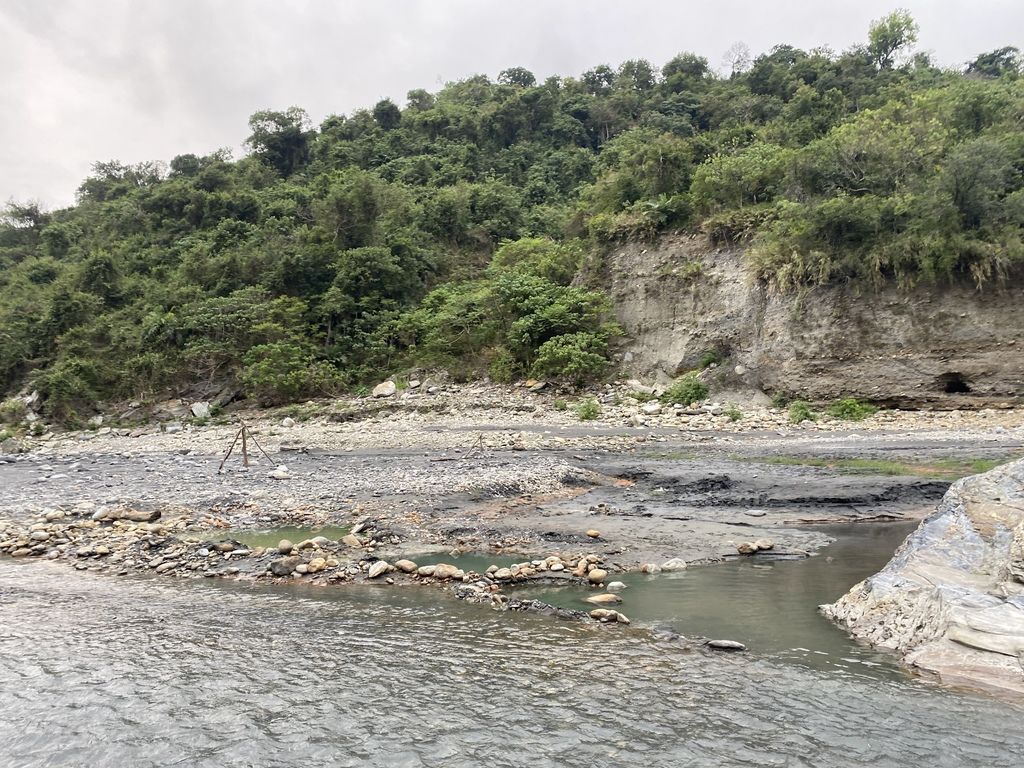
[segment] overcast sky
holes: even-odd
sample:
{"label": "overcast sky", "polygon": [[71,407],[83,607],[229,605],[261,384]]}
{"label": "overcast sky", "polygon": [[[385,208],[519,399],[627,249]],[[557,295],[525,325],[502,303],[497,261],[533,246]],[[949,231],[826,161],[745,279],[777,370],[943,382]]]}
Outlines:
{"label": "overcast sky", "polygon": [[510,66],[525,66],[539,77],[577,74],[597,64],[644,57],[659,66],[681,50],[695,51],[721,67],[725,50],[740,40],[756,55],[783,41],[806,49],[825,44],[839,51],[866,39],[868,23],[900,5],[909,9],[922,28],[919,49],[930,51],[941,64],[956,66],[985,51],[1013,43],[1024,48],[1024,0],[721,0],[693,2],[681,0],[390,0],[0,0],[0,201],[37,199],[49,208],[69,203],[93,161],[116,159],[126,162],[164,160],[185,152],[206,153],[222,146],[238,150],[247,134],[247,117],[258,109],[302,106],[317,123],[328,114],[350,112],[389,96],[402,105],[410,88],[437,89],[441,83],[481,72],[491,76]]}

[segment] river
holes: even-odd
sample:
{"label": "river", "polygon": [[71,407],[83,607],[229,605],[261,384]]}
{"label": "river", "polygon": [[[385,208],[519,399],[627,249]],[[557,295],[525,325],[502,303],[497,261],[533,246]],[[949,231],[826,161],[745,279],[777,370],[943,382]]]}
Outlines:
{"label": "river", "polygon": [[[591,626],[467,605],[431,589],[258,587],[233,583],[79,574],[58,563],[0,560],[0,765],[25,766],[633,766],[1018,766],[1024,753],[1023,706],[980,695],[946,689],[897,671],[893,664],[869,665],[836,629],[807,629],[814,604],[793,613],[792,605],[811,601],[795,583],[820,584],[824,558],[752,570],[753,563],[714,567],[659,581],[656,589],[632,584],[637,618],[676,619],[694,593],[735,610],[707,610],[682,622],[687,633],[728,631],[751,644],[752,653],[708,655],[617,627]],[[787,593],[781,607],[721,625],[722,616],[742,614],[759,595],[763,606]],[[839,547],[831,564],[850,579],[849,563],[863,559],[855,546]],[[807,663],[807,655],[825,655],[829,663]],[[806,654],[791,652],[801,637]],[[737,596],[738,577],[749,586]]]}

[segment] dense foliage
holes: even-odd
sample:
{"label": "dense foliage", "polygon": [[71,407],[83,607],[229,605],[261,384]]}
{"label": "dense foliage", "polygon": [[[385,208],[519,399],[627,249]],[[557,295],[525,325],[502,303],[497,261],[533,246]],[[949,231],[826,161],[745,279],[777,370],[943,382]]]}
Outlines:
{"label": "dense foliage", "polygon": [[658,70],[643,59],[539,83],[521,67],[449,84],[438,93],[411,91],[404,109],[389,101],[312,126],[302,109],[258,112],[249,120],[248,156],[234,162],[225,151],[146,164],[97,163],[71,208],[45,213],[37,205],[10,203],[0,229],[0,391],[31,383],[41,391],[52,416],[71,417],[95,399],[144,395],[191,382],[235,382],[267,404],[336,391],[412,365],[443,366],[464,377],[485,373],[502,380],[528,375],[584,380],[603,373],[615,332],[604,297],[578,280],[581,266],[610,241],[650,237],[667,228],[705,231],[714,241],[743,244],[757,274],[781,290],[824,281],[973,279],[980,284],[1006,274],[1024,257],[1024,85],[1021,55],[1012,47],[981,55],[962,72],[938,69],[924,55],[910,56],[917,26],[901,11],[873,25],[866,45],[840,54],[781,45],[721,77],[700,56],[680,54]]}

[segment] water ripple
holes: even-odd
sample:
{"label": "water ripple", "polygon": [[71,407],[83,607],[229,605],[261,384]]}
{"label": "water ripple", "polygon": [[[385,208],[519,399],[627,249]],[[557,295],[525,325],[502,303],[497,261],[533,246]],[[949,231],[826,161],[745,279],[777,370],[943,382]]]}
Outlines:
{"label": "water ripple", "polygon": [[320,763],[335,766],[680,766],[1016,766],[1024,749],[1024,734],[1012,727],[1024,710],[999,701],[949,692],[911,680],[875,679],[759,658],[689,653],[607,627],[593,628],[464,605],[428,590],[259,589],[237,585],[72,575],[59,564],[0,562],[0,763],[21,766],[285,766]]}

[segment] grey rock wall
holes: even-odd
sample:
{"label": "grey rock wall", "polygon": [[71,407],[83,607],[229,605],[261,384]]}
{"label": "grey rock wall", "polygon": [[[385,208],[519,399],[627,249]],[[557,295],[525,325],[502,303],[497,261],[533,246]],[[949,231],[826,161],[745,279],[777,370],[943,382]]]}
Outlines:
{"label": "grey rock wall", "polygon": [[846,286],[817,287],[798,294],[774,294],[750,275],[739,250],[710,248],[704,238],[670,235],[653,244],[632,244],[613,249],[606,258],[601,284],[609,292],[628,339],[622,350],[625,369],[638,375],[677,374],[693,368],[707,351],[718,351],[725,361],[717,372],[720,387],[782,392],[816,401],[852,396],[895,406],[936,405],[950,407],[979,407],[1024,397],[1024,275],[980,292],[971,285],[925,286],[907,292],[892,285],[876,291]]}
{"label": "grey rock wall", "polygon": [[950,488],[937,509],[910,535],[882,571],[858,584],[835,603],[821,607],[822,612],[868,644],[897,651],[906,663],[938,675],[944,682],[1024,693],[1024,460],[1018,460],[983,474],[961,479]]}

